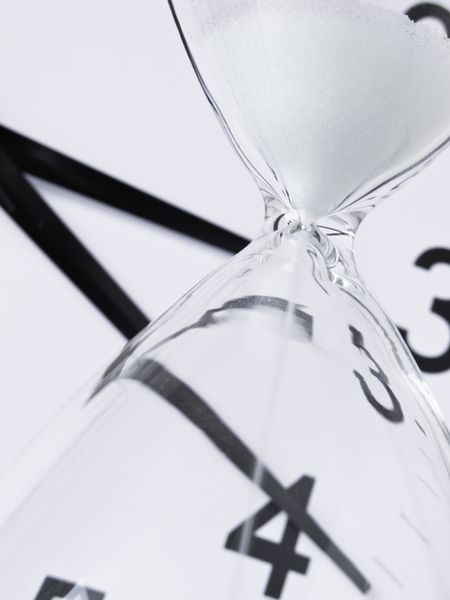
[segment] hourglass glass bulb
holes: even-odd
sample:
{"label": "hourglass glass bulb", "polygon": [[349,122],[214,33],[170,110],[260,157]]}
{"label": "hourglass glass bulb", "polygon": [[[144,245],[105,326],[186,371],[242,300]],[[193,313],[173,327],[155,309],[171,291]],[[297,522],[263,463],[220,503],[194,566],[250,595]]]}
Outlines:
{"label": "hourglass glass bulb", "polygon": [[206,5],[202,2],[203,19],[184,33],[211,99],[222,117],[222,121],[236,148],[257,179],[266,197],[298,212],[302,221],[309,223],[344,208],[352,207],[363,198],[384,195],[415,170],[445,143],[450,133],[450,49],[448,41],[424,25],[414,23],[404,14],[353,0],[288,0],[230,1],[213,0]]}
{"label": "hourglass glass bulb", "polygon": [[232,142],[262,188],[273,224],[236,256],[196,286],[124,349],[95,383],[66,406],[0,483],[0,599],[21,600],[87,599],[280,600],[448,600],[450,596],[450,524],[449,433],[400,334],[361,281],[354,266],[350,241],[369,203],[417,169],[446,143],[449,133],[450,66],[448,42],[396,13],[351,0],[170,0],[202,82]]}

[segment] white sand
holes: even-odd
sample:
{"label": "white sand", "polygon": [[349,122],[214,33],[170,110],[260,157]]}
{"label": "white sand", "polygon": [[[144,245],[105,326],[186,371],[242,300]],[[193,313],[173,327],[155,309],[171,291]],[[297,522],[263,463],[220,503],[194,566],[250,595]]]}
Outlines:
{"label": "white sand", "polygon": [[400,172],[430,152],[450,134],[450,42],[425,25],[415,24],[402,14],[353,0],[330,2],[323,0],[211,0],[211,17],[193,39],[194,54],[216,101],[229,122],[239,142],[243,146],[241,128],[279,178],[278,188],[287,191],[292,202],[308,219],[314,219],[333,210],[347,198],[347,203]]}

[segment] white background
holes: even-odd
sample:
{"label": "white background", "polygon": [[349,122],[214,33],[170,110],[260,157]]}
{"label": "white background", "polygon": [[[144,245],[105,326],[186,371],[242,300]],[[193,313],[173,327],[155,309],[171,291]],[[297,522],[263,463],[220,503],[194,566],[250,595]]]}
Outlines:
{"label": "white background", "polygon": [[[97,168],[250,238],[257,232],[262,220],[262,203],[256,187],[227,142],[191,70],[165,0],[17,0],[7,3],[3,1],[0,29],[0,119],[2,123]],[[0,209],[0,468],[4,466],[59,406],[118,352],[125,340]],[[450,299],[450,266],[437,266],[430,272],[413,266],[422,251],[435,247],[449,247],[450,205],[447,193],[450,153],[439,158],[431,168],[368,216],[359,233],[357,252],[361,273],[398,325],[410,330],[410,342],[422,355],[440,355],[450,343],[449,326],[429,311],[434,298]],[[227,258],[227,254],[40,181],[32,180],[41,193],[148,315],[154,318],[198,280]],[[426,377],[444,411],[450,418],[450,372]]]}

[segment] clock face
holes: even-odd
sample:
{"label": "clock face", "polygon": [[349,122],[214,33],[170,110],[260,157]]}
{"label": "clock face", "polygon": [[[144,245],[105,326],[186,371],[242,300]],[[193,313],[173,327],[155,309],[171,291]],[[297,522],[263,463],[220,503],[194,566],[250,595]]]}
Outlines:
{"label": "clock face", "polygon": [[448,440],[408,357],[387,318],[368,295],[348,280],[333,283],[310,235],[303,242],[302,272],[291,269],[303,235],[302,231],[273,251],[274,239],[257,243],[194,291],[150,331],[129,345],[96,386],[69,405],[2,487],[12,493],[1,499],[0,579],[4,593],[19,600],[48,598],[52,584],[68,591],[61,597],[102,598],[147,597],[200,599],[271,598],[320,600],[333,594],[335,598],[421,599],[428,593],[437,600],[446,600],[450,589],[447,561],[450,538]]}
{"label": "clock face", "polygon": [[[252,239],[263,221],[260,194],[228,145],[193,75],[166,3],[131,0],[127,3],[98,0],[94,10],[89,2],[56,5],[52,0],[16,0],[2,16],[0,43],[1,55],[15,57],[0,64],[4,90],[1,123],[83,162]],[[123,347],[124,338],[3,212],[0,216],[1,247],[0,272],[5,292],[0,299],[2,333],[0,399],[0,469],[5,467],[68,398]],[[379,206],[363,225],[357,238],[357,258],[361,273],[397,325],[403,330],[444,413],[449,414],[448,389],[450,384],[449,331],[448,227],[450,211],[447,195],[449,154],[444,153],[432,166],[392,198]],[[40,180],[32,180],[37,189],[150,319],[158,316],[196,282],[228,258],[228,254],[158,226],[141,221]],[[434,3],[397,1],[389,6],[407,11],[414,5],[423,22],[444,32],[449,22],[450,4],[445,0]]]}
{"label": "clock face", "polygon": [[[321,600],[326,597],[424,600],[448,600],[448,476],[443,465],[439,426],[413,399],[424,393],[398,373],[389,348],[360,315],[347,311],[331,336],[322,315],[302,306],[280,371],[276,334],[280,310],[280,290],[251,291],[260,298],[248,324],[246,308],[223,310],[213,327],[191,329],[157,352],[139,351],[143,363],[117,374],[82,411],[88,394],[76,398],[55,422],[62,436],[43,443],[22,473],[39,465],[47,474],[4,526],[0,551],[0,592],[16,600],[122,600],[126,598],[271,598]],[[86,6],[72,7],[73,16],[93,26],[83,37],[87,50],[77,61],[67,60],[80,39],[63,35],[67,15],[52,10],[42,27],[61,32],[61,56],[41,61],[43,44],[36,44],[36,57],[12,53],[41,78],[44,63],[47,86],[39,86],[34,116],[11,96],[6,123],[84,161],[252,238],[260,222],[259,196],[222,137],[194,81],[168,13],[155,4],[141,2],[138,20],[128,23],[118,4],[86,17]],[[2,270],[10,281],[7,311],[8,352],[4,351],[3,412],[2,456],[10,458],[96,367],[118,351],[124,341],[105,320],[5,219],[3,224],[16,251],[3,256]],[[423,176],[378,209],[361,228],[357,255],[366,279],[405,334],[446,412],[448,408],[448,264],[447,158],[445,154]],[[147,226],[35,180],[35,185],[150,315],[155,316],[227,256],[157,226]],[[121,90],[140,88],[142,103],[117,123],[128,98],[115,96],[116,69],[97,88],[99,35],[105,35],[110,51],[127,34],[133,41],[129,62],[140,68],[122,70],[127,81]],[[85,73],[93,73],[94,105],[76,101],[83,64]],[[442,28],[447,22],[447,4],[431,5],[431,25]],[[10,81],[7,89],[22,99],[31,97],[32,80],[24,78],[19,88]],[[54,70],[68,75],[65,87],[54,95]],[[177,332],[201,318],[200,313],[173,326]],[[19,2],[20,26],[36,32],[34,21],[24,25]],[[9,52],[16,42],[4,35],[1,42]],[[139,54],[135,47],[145,39],[152,45]],[[109,143],[113,124],[121,143]],[[180,94],[186,107],[182,115],[177,109]],[[114,25],[102,28],[105,13]],[[136,35],[135,22],[142,23],[142,35]],[[68,126],[66,115],[71,105],[73,118]],[[158,339],[174,334],[165,328]],[[142,72],[152,73],[144,86]],[[119,64],[127,49],[118,51]]]}

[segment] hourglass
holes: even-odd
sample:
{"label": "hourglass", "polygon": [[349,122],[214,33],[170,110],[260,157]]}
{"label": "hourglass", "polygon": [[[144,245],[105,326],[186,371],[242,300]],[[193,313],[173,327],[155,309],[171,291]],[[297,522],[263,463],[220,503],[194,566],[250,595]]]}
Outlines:
{"label": "hourglass", "polygon": [[447,144],[450,134],[450,47],[447,39],[391,9],[355,0],[172,0],[170,6],[197,75],[229,139],[261,189],[267,211],[262,233],[242,252],[203,281],[130,344],[96,382],[66,406],[3,479],[0,500],[0,597],[18,600],[135,600],[229,600],[273,598],[287,600],[401,600],[448,600],[450,593],[450,436],[424,382],[396,328],[364,286],[354,263],[353,242],[358,226],[371,207],[421,169]]}

